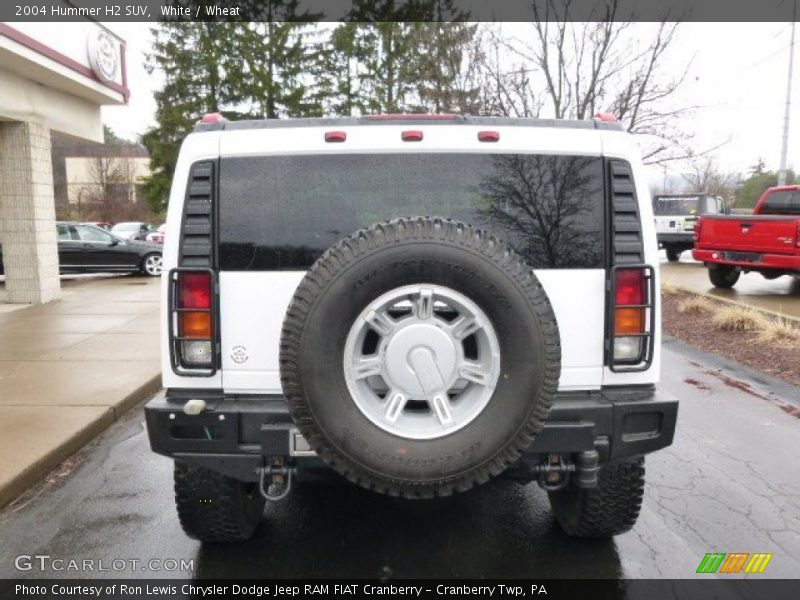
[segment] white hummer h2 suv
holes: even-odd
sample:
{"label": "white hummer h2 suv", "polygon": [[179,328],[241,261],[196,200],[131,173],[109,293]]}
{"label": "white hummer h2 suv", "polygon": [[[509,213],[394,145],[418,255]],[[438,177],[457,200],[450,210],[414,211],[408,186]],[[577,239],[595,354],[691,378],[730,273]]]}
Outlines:
{"label": "white hummer h2 suv", "polygon": [[163,392],[146,405],[146,421],[153,451],[173,458],[177,511],[186,534],[209,543],[248,539],[262,518],[265,502],[286,496],[297,483],[324,472],[383,494],[424,499],[461,492],[500,476],[546,488],[558,523],[570,536],[613,536],[632,528],[640,509],[644,483],[644,455],[672,443],[678,401],[659,392],[660,326],[656,237],[648,187],[634,139],[603,115],[587,122],[427,115],[384,115],[362,118],[231,122],[208,114],[182,144],[169,202],[163,276]]}

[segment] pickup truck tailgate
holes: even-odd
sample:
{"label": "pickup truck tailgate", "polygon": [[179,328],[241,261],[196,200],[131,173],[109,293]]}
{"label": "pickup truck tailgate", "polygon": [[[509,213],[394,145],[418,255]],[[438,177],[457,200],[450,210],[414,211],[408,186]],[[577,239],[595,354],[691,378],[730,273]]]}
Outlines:
{"label": "pickup truck tailgate", "polygon": [[777,254],[792,254],[796,252],[796,240],[798,224],[798,218],[794,216],[783,216],[753,215],[744,217],[740,216],[724,216],[702,217],[700,235],[696,245],[700,248],[726,250],[749,251]]}

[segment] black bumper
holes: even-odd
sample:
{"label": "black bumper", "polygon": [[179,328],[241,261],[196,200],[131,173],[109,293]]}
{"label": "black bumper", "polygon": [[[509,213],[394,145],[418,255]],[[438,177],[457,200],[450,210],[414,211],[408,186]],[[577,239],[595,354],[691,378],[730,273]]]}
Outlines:
{"label": "black bumper", "polygon": [[[157,453],[202,466],[241,480],[254,481],[269,457],[282,457],[291,465],[296,466],[301,480],[304,470],[310,478],[327,470],[296,430],[282,396],[225,396],[219,392],[168,390],[153,398],[145,407],[146,422],[152,450]],[[607,388],[602,391],[559,393],[544,428],[527,451],[519,469],[509,468],[509,475],[524,479],[525,464],[539,463],[544,454],[574,455],[597,449],[600,464],[646,454],[668,446],[672,443],[677,418],[678,400],[661,394],[652,387]],[[207,409],[198,415],[186,415],[182,409],[188,399],[205,399]]]}
{"label": "black bumper", "polygon": [[688,232],[664,233],[657,233],[657,240],[659,244],[679,244],[685,246],[688,250],[693,247],[693,231],[686,231]]}

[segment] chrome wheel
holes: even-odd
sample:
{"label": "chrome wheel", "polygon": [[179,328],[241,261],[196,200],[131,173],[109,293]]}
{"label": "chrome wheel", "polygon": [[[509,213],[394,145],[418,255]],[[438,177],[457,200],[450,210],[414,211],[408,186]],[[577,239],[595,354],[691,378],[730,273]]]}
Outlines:
{"label": "chrome wheel", "polygon": [[497,336],[489,319],[477,305],[461,293],[443,286],[428,284],[416,284],[397,288],[380,296],[363,310],[352,325],[346,341],[344,355],[344,375],[349,392],[358,409],[375,425],[392,434],[409,439],[434,439],[450,434],[466,426],[476,418],[491,400],[500,373],[500,354]]}
{"label": "chrome wheel", "polygon": [[144,269],[145,273],[151,276],[157,276],[161,275],[162,271],[162,256],[159,254],[152,254],[147,256],[144,262]]}

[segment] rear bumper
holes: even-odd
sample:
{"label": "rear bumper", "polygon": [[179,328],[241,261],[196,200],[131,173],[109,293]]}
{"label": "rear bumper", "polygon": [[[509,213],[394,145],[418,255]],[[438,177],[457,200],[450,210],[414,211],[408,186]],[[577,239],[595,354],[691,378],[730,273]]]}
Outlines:
{"label": "rear bumper", "polygon": [[[244,481],[256,481],[260,470],[271,458],[280,457],[297,468],[300,476],[304,470],[312,472],[326,469],[296,430],[282,396],[243,396],[227,397],[220,393],[178,390],[167,390],[154,398],[145,407],[146,422],[152,450],[157,453],[205,467]],[[607,388],[602,391],[559,393],[545,425],[517,467],[509,468],[508,475],[524,479],[525,465],[539,462],[544,454],[554,453],[572,455],[591,450],[598,451],[600,464],[646,454],[670,445],[673,439],[678,409],[678,399],[664,396],[651,387]],[[190,397],[206,400],[206,410],[198,415],[185,415],[182,407]]]}
{"label": "rear bumper", "polygon": [[692,252],[693,259],[709,264],[721,264],[741,267],[746,270],[771,269],[786,271],[793,271],[800,272],[800,255],[792,255],[770,254],[754,252],[748,252],[745,254],[750,254],[750,260],[734,260],[724,257],[725,250],[717,250],[701,249],[695,248]]}
{"label": "rear bumper", "polygon": [[670,243],[670,244],[675,243],[684,245],[690,248],[693,246],[693,231],[688,231],[686,232],[664,233],[657,233],[657,240],[659,244]]}

